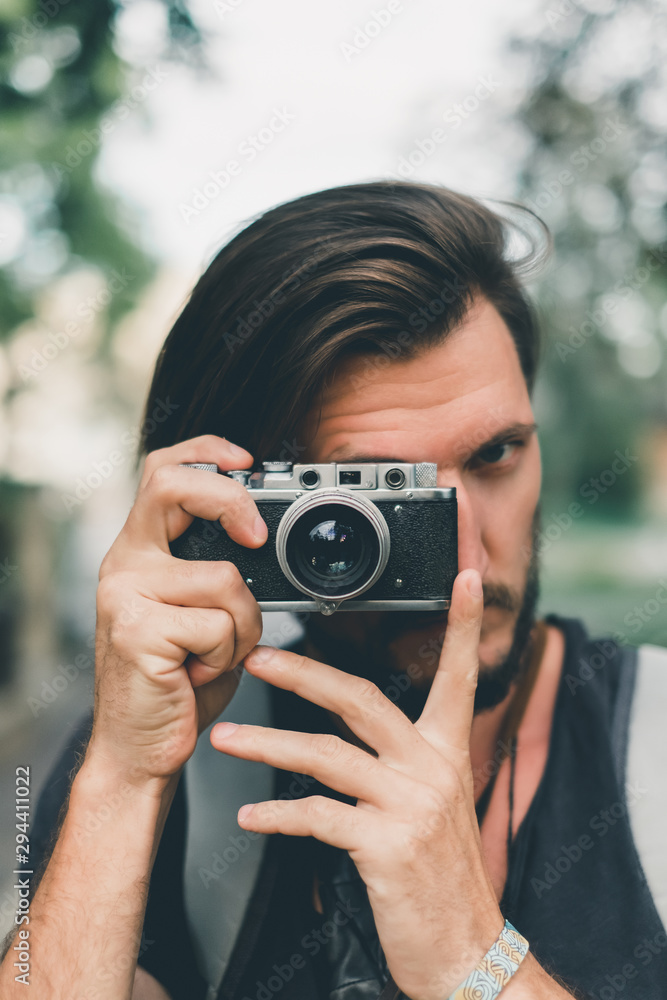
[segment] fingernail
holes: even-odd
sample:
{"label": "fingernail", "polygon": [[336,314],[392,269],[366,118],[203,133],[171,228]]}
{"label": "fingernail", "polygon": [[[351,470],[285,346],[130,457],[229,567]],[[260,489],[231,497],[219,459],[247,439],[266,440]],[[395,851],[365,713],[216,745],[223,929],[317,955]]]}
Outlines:
{"label": "fingernail", "polygon": [[215,726],[214,734],[216,738],[223,739],[233,734],[239,727],[238,725],[230,722],[222,722]]}
{"label": "fingernail", "polygon": [[266,541],[268,534],[268,529],[266,524],[260,515],[257,515],[253,525],[253,532],[254,536],[257,541]]}
{"label": "fingernail", "polygon": [[251,454],[245,449],[229,441],[228,442],[228,447],[230,452],[233,456],[240,457],[246,457]]}
{"label": "fingernail", "polygon": [[241,807],[238,813],[238,820],[243,821],[251,813],[255,803],[250,803],[252,804],[247,804]]}
{"label": "fingernail", "polygon": [[468,586],[469,592],[473,597],[478,598],[483,595],[483,589],[480,575],[476,572],[469,577]]}

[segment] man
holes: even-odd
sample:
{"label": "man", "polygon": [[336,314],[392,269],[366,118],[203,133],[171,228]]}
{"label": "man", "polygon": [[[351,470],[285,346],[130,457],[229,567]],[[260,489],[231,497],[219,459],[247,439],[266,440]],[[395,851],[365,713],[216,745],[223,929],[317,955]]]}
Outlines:
{"label": "man", "polygon": [[[143,437],[147,457],[135,504],[99,572],[95,720],[71,791],[61,830],[31,907],[32,976],[44,995],[112,997],[330,997],[346,1000],[403,994],[415,1000],[460,996],[553,997],[667,997],[667,945],[654,866],[649,889],[642,866],[650,832],[631,827],[631,803],[660,794],[648,770],[626,791],[637,754],[627,732],[646,729],[645,678],[664,677],[665,654],[654,650],[638,670],[636,653],[608,639],[593,645],[580,623],[551,616],[535,623],[540,457],[530,396],[537,354],[535,323],[505,251],[507,226],[479,203],[443,189],[409,184],[368,184],[322,192],[272,210],[231,241],[207,270],[166,341],[150,391],[146,413],[168,396],[174,416]],[[448,614],[342,612],[307,617],[305,640],[290,651],[257,648],[261,616],[247,584],[231,564],[176,561],[168,546],[196,516],[219,521],[238,544],[255,548],[267,543],[267,529],[244,487],[227,477],[182,466],[207,461],[226,471],[285,456],[311,462],[388,460],[438,463],[438,484],[458,490],[459,571]],[[57,769],[43,803],[39,837],[54,825],[76,757],[76,740]],[[19,996],[8,958],[1,967],[3,996]],[[501,943],[507,917],[522,935]],[[199,735],[224,712],[206,740]],[[498,987],[487,978],[500,966]]]}

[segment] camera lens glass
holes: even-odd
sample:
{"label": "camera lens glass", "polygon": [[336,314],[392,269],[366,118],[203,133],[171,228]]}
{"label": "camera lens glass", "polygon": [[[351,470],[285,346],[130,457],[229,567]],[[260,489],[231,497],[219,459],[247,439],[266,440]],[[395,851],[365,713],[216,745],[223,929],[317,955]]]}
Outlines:
{"label": "camera lens glass", "polygon": [[348,594],[368,581],[379,565],[380,547],[377,532],[364,514],[344,504],[332,503],[318,506],[306,511],[293,525],[286,542],[286,558],[295,579],[320,596],[331,598]]}

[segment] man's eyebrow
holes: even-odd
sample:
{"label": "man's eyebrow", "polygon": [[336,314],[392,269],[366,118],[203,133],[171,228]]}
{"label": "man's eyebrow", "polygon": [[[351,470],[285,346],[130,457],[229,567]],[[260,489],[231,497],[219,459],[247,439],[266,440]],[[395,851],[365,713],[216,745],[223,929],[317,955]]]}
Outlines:
{"label": "man's eyebrow", "polygon": [[534,422],[530,423],[517,422],[502,429],[488,439],[477,445],[475,449],[474,454],[500,443],[505,442],[512,438],[517,437],[527,438],[537,430],[538,424]]}
{"label": "man's eyebrow", "polygon": [[[538,423],[530,423],[516,422],[496,432],[492,437],[476,444],[474,454],[515,437],[522,437],[527,438],[538,429]],[[344,454],[339,457],[331,457],[329,461],[345,464],[372,463],[389,463],[393,462],[402,463],[407,460],[399,458],[395,454],[390,456],[358,455],[348,456]]]}

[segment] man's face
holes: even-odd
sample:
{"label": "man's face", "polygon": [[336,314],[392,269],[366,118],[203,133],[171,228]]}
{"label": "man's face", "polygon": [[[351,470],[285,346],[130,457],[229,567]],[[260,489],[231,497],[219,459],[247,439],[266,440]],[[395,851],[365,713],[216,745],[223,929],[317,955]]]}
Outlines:
{"label": "man's face", "polygon": [[[541,480],[540,456],[531,404],[514,343],[502,318],[492,305],[480,297],[457,329],[442,343],[413,358],[374,366],[374,357],[346,359],[323,394],[319,427],[301,462],[355,462],[368,461],[437,462],[437,485],[456,488],[458,505],[458,570],[473,567],[481,573],[485,603],[479,650],[480,674],[478,709],[490,706],[503,698],[532,625],[537,586],[533,539]],[[384,690],[392,673],[416,663],[420,671],[411,696],[396,702],[416,709],[429,690],[446,625],[447,613],[338,612],[329,618],[314,614],[307,631],[317,646],[335,657],[335,650],[354,649],[360,654],[353,669],[373,678]],[[306,427],[318,418],[310,414]]]}

